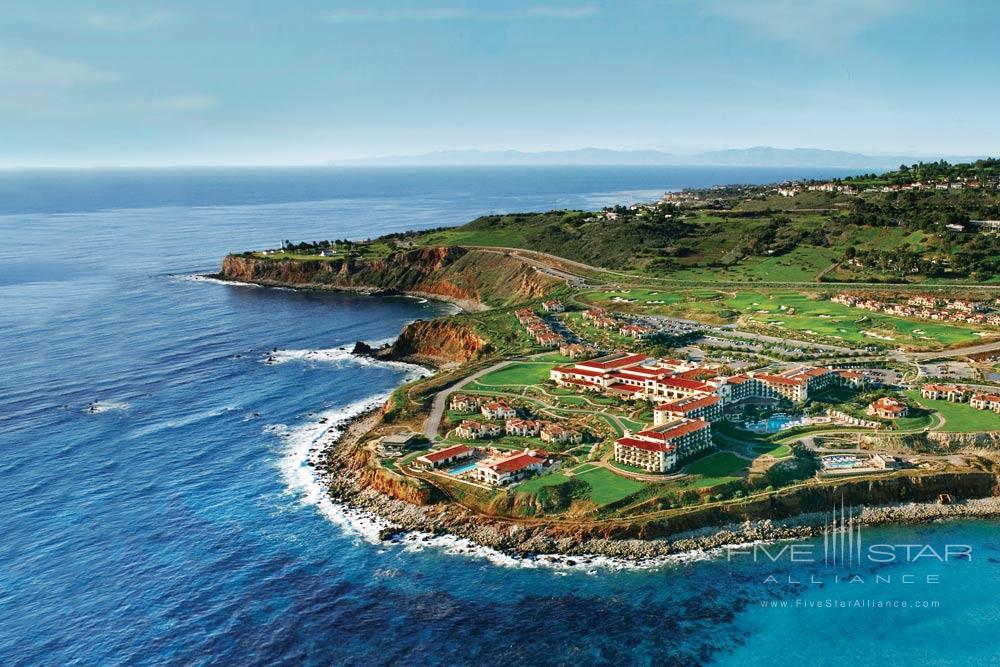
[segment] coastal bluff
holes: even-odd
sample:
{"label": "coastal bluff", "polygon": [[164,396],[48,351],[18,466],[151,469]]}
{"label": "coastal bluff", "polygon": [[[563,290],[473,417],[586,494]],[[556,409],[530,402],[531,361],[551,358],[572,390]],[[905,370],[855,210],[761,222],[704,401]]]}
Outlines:
{"label": "coastal bluff", "polygon": [[558,278],[541,272],[517,257],[495,252],[451,246],[431,246],[397,250],[384,257],[364,259],[350,257],[340,258],[292,259],[263,257],[253,253],[231,254],[225,257],[220,272],[214,276],[219,279],[263,285],[313,289],[326,289],[388,294],[405,294],[449,301],[470,312],[542,297],[563,284]]}

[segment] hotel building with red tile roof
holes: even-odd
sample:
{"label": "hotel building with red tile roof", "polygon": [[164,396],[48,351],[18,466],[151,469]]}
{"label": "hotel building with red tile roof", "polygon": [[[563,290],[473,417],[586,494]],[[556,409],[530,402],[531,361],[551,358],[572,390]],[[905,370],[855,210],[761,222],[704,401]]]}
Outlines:
{"label": "hotel building with red tile roof", "polygon": [[970,391],[966,388],[958,385],[926,384],[921,389],[921,396],[926,399],[935,400],[945,400],[953,402],[962,402]]}
{"label": "hotel building with red tile roof", "polygon": [[654,427],[678,418],[699,419],[710,422],[715,422],[723,417],[723,407],[721,398],[715,395],[707,395],[703,396],[692,396],[671,402],[657,404],[654,408]]}
{"label": "hotel building with red tile roof", "polygon": [[704,420],[679,418],[635,433],[626,431],[624,436],[616,440],[614,452],[615,461],[627,465],[638,467],[651,472],[661,473],[674,469],[679,461],[713,446],[710,424]]}
{"label": "hotel building with red tile roof", "polygon": [[891,397],[882,397],[871,403],[867,413],[888,419],[892,419],[904,417],[908,414],[908,407],[903,403]]}
{"label": "hotel building with red tile roof", "polygon": [[522,479],[533,474],[541,472],[545,464],[544,452],[527,450],[497,459],[491,459],[477,463],[472,476],[476,479],[495,486],[502,486]]}
{"label": "hotel building with red tile roof", "polygon": [[970,400],[970,406],[977,409],[986,410],[991,410],[1000,413],[1000,395],[990,394],[983,392],[978,392],[973,394]]}
{"label": "hotel building with red tile roof", "polygon": [[465,460],[472,457],[474,450],[466,445],[454,445],[443,449],[430,452],[416,458],[415,462],[419,465],[426,468],[437,468],[442,467]]}

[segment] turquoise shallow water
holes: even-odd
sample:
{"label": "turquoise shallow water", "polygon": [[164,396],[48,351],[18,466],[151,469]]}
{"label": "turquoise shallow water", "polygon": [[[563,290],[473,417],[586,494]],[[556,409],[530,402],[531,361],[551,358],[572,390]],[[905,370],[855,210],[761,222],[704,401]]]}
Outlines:
{"label": "turquoise shallow water", "polygon": [[225,251],[275,244],[280,238],[359,238],[379,232],[459,223],[481,212],[593,205],[654,196],[665,188],[737,180],[776,180],[792,173],[666,169],[508,170],[195,170],[0,174],[0,326],[5,364],[0,379],[0,662],[6,665],[62,664],[775,664],[851,662],[855,664],[995,664],[997,641],[1000,525],[991,521],[866,530],[865,544],[970,544],[972,560],[869,563],[853,569],[864,581],[837,582],[845,568],[737,553],[634,570],[587,562],[560,568],[506,559],[446,541],[370,542],[360,524],[326,502],[306,460],[324,428],[388,392],[415,369],[361,362],[341,349],[357,340],[389,340],[406,322],[444,311],[440,304],[233,286],[194,280],[192,274],[214,270]]}

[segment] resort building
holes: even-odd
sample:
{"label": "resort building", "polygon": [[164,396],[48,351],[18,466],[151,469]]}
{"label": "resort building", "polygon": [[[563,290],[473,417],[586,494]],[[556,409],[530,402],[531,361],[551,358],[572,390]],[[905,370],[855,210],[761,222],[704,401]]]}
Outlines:
{"label": "resort building", "polygon": [[405,432],[401,433],[386,435],[381,438],[378,445],[378,451],[381,456],[386,457],[394,457],[402,455],[406,450],[412,447],[424,438],[421,434],[410,432]]}
{"label": "resort building", "polygon": [[657,404],[654,409],[654,426],[658,426],[680,418],[699,419],[709,422],[717,421],[723,417],[723,408],[721,399],[713,394],[704,396],[693,396],[667,403]]}
{"label": "resort building", "polygon": [[926,384],[921,389],[921,396],[926,399],[937,400],[945,400],[953,402],[963,402],[968,392],[967,388],[956,385]]}
{"label": "resort building", "polygon": [[512,418],[517,416],[516,410],[503,401],[491,401],[481,405],[481,412],[484,417],[488,419],[494,419],[498,420]]}
{"label": "resort building", "polygon": [[627,465],[638,467],[651,472],[666,472],[676,467],[678,461],[712,446],[710,423],[702,420],[676,419],[633,434],[627,431],[624,437],[618,439],[615,444],[615,461]]}
{"label": "resort building", "polygon": [[536,450],[527,450],[498,459],[491,459],[477,463],[473,475],[474,479],[496,486],[506,485],[542,471],[545,463],[544,453]]}
{"label": "resort building", "polygon": [[722,404],[754,398],[785,399],[794,403],[804,402],[812,395],[835,386],[861,387],[865,376],[854,371],[834,371],[828,368],[800,366],[778,373],[747,373],[726,378],[720,377],[715,369],[696,365],[673,359],[653,359],[641,354],[619,352],[569,366],[554,367],[550,372],[550,379],[560,386],[579,388],[631,398],[646,398],[656,402],[675,402],[690,398],[700,398],[711,395],[718,396]]}
{"label": "resort building", "polygon": [[461,438],[472,439],[480,439],[484,438],[497,437],[501,435],[501,426],[490,423],[485,423],[474,420],[464,420],[455,431],[456,435]]}
{"label": "resort building", "polygon": [[567,343],[560,346],[559,350],[561,354],[572,359],[584,358],[586,357],[593,356],[596,352],[594,348],[590,346],[577,343]]}
{"label": "resort building", "polygon": [[430,452],[415,459],[415,461],[419,466],[430,469],[434,469],[444,467],[471,458],[474,452],[473,448],[466,445],[453,445],[453,446],[440,450]]}
{"label": "resort building", "polygon": [[505,430],[508,435],[527,436],[533,437],[538,435],[542,427],[542,422],[532,419],[512,418],[506,420],[505,426]]}
{"label": "resort building", "polygon": [[564,427],[558,424],[550,423],[545,423],[541,428],[539,436],[543,442],[555,444],[562,444],[569,443],[574,444],[582,442],[583,437],[582,432]]}
{"label": "resort building", "polygon": [[551,300],[543,302],[542,306],[545,311],[552,313],[558,312],[562,312],[565,310],[564,306],[560,301],[556,300]]}
{"label": "resort building", "polygon": [[619,334],[623,336],[639,339],[644,339],[652,336],[656,334],[656,330],[650,327],[638,324],[627,324],[619,327]]}
{"label": "resort building", "polygon": [[970,400],[970,406],[977,409],[984,410],[991,410],[1000,413],[1000,395],[978,392],[973,394]]}
{"label": "resort building", "polygon": [[886,419],[894,419],[907,416],[908,412],[908,408],[905,404],[898,400],[890,397],[882,397],[871,403],[868,409],[868,413]]}
{"label": "resort building", "polygon": [[838,377],[838,381],[841,386],[856,389],[863,387],[865,383],[865,378],[864,374],[856,371],[846,370],[837,370],[835,372]]}
{"label": "resort building", "polygon": [[481,399],[478,397],[461,394],[456,394],[451,397],[449,405],[450,409],[454,411],[471,413],[479,410]]}

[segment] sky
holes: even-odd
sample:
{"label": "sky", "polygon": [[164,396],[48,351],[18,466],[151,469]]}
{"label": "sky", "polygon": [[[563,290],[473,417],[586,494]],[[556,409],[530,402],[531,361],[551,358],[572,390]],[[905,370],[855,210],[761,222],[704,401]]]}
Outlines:
{"label": "sky", "polygon": [[821,148],[877,154],[1000,154],[999,3],[989,0],[949,3],[936,0],[425,0],[148,1],[0,0],[0,167],[41,166],[314,164],[332,160],[462,149],[560,150],[587,147],[663,150],[682,153],[760,145]]}

